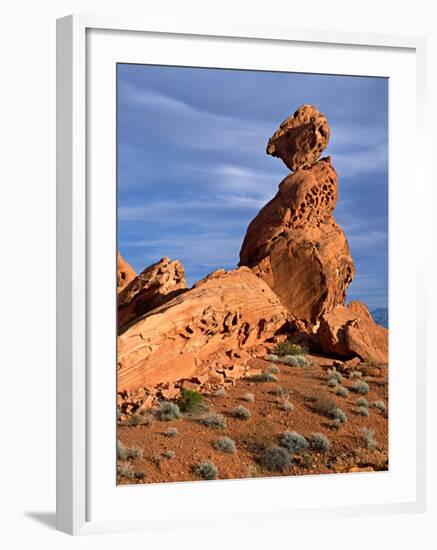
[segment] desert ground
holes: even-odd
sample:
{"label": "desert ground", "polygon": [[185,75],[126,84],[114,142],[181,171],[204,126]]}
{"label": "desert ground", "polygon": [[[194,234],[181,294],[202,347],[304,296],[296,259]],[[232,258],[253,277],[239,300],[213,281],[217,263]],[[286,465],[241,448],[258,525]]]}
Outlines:
{"label": "desert ground", "polygon": [[[295,367],[277,362],[273,364],[280,370],[275,375],[276,381],[256,381],[247,377],[221,391],[206,394],[198,410],[181,414],[180,418],[161,421],[156,413],[148,415],[144,426],[142,416],[138,416],[139,425],[130,424],[133,420],[120,422],[118,431],[120,443],[135,456],[125,460],[118,460],[119,472],[118,483],[153,483],[197,480],[203,478],[196,470],[196,465],[209,462],[216,466],[218,479],[252,478],[276,475],[299,475],[388,470],[388,413],[375,407],[374,402],[388,406],[387,371],[382,376],[354,378],[344,374],[341,382],[331,387],[328,371],[332,372],[334,360],[310,355],[310,366]],[[280,445],[281,438],[285,432],[296,432],[309,440],[312,433],[322,433],[329,439],[329,449],[323,452],[307,447],[290,455],[290,464],[282,469],[269,469],[263,462],[263,452],[270,447]],[[346,414],[347,420],[338,426],[323,406],[332,402]],[[225,428],[206,427],[201,421],[211,413],[219,413],[225,418]],[[230,437],[235,444],[235,452],[224,452],[213,447],[215,443],[222,436]],[[353,390],[354,383],[364,380],[370,388],[364,395]],[[234,409],[242,406],[250,412],[250,418],[242,419],[234,416]],[[272,365],[269,361],[259,359],[258,363],[267,373]],[[344,397],[335,394],[339,387],[346,387],[350,392]],[[363,398],[369,403],[368,407],[357,405]],[[322,411],[318,406],[322,401]]]}

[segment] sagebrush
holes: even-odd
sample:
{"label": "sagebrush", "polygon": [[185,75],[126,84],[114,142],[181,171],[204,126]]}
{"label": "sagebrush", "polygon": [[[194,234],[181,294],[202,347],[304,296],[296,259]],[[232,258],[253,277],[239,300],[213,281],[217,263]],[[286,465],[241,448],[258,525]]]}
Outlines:
{"label": "sagebrush", "polygon": [[232,454],[236,452],[236,445],[235,443],[230,437],[226,436],[222,436],[213,442],[213,447],[218,450],[225,453],[230,453]]}
{"label": "sagebrush", "polygon": [[287,432],[283,433],[280,439],[280,445],[285,448],[286,448],[289,453],[292,454],[296,453],[308,447],[309,445],[305,437],[294,431],[290,431],[292,432]]}
{"label": "sagebrush", "polygon": [[206,426],[210,428],[217,429],[222,429],[226,427],[226,421],[224,417],[219,413],[210,413],[201,419],[201,423]]}
{"label": "sagebrush", "polygon": [[194,473],[200,477],[206,480],[215,480],[218,476],[218,470],[214,463],[207,461],[196,464],[193,468]]}
{"label": "sagebrush", "polygon": [[156,413],[158,418],[162,421],[167,421],[177,419],[181,417],[180,409],[178,405],[172,402],[168,401],[161,401],[158,406]]}
{"label": "sagebrush", "polygon": [[324,434],[317,432],[310,434],[308,442],[311,449],[317,452],[327,452],[331,445],[329,439]]}
{"label": "sagebrush", "polygon": [[270,471],[277,471],[281,472],[289,468],[291,464],[291,460],[290,455],[285,448],[277,446],[270,446],[265,449],[261,454],[259,458],[259,462],[261,466]]}

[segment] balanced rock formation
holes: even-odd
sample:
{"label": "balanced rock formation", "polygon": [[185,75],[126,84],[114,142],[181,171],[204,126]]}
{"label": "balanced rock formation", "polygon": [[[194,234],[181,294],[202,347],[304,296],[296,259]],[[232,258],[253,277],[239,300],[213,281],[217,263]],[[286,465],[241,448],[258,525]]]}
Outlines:
{"label": "balanced rock formation", "polygon": [[119,331],[124,330],[131,322],[140,317],[149,311],[163,304],[182,292],[187,288],[184,268],[178,260],[172,261],[166,257],[158,262],[146,268],[124,288],[118,295],[118,321]]}
{"label": "balanced rock formation", "polygon": [[240,253],[240,265],[248,266],[272,288],[293,317],[307,325],[315,325],[322,314],[345,302],[347,288],[354,276],[354,267],[345,235],[334,219],[333,213],[337,200],[337,176],[329,157],[320,160],[308,168],[301,168],[290,174],[280,183],[278,192],[274,198],[264,206],[249,226]]}
{"label": "balanced rock formation", "polygon": [[117,250],[117,291],[119,292],[136,277],[136,273],[130,264],[124,260],[120,253]]}
{"label": "balanced rock formation", "polygon": [[366,362],[388,364],[388,330],[380,325],[374,322],[366,306],[362,302],[353,301],[347,307],[338,306],[330,312],[323,315],[320,320],[320,324],[317,331],[318,342],[325,352],[346,358],[357,357]]}
{"label": "balanced rock formation", "polygon": [[281,123],[280,127],[269,140],[267,147],[267,153],[275,157],[281,158],[288,168],[293,171],[301,167],[311,166],[320,156],[322,152],[326,147],[329,141],[330,133],[328,122],[324,115],[317,110],[314,106],[308,105],[303,105],[297,109],[293,116],[289,117]]}
{"label": "balanced rock formation", "polygon": [[243,377],[248,367],[248,361],[267,340],[273,338],[286,322],[287,312],[270,288],[247,267],[228,272],[221,270],[210,275],[185,292],[146,314],[118,337],[118,392],[129,391],[139,387],[147,388],[187,380],[219,382],[230,372],[234,378]]}

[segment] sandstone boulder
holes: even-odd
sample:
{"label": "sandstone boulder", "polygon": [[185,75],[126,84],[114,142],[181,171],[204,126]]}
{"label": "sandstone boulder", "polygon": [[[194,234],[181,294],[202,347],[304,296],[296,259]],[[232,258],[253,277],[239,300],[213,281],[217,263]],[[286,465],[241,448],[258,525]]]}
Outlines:
{"label": "sandstone boulder", "polygon": [[357,357],[366,362],[388,364],[388,330],[374,322],[366,306],[360,302],[353,302],[348,306],[338,306],[330,312],[325,314],[321,317],[317,333],[319,344],[325,352],[347,358]]}
{"label": "sandstone boulder", "polygon": [[118,337],[118,392],[141,387],[148,387],[185,380],[195,379],[207,374],[221,373],[225,377],[227,371],[236,370],[240,375],[245,372],[235,367],[245,366],[254,350],[276,334],[285,324],[287,313],[278,298],[267,285],[246,267],[228,272],[221,271],[205,278],[193,287],[145,315]]}
{"label": "sandstone boulder", "polygon": [[124,260],[120,253],[117,250],[117,291],[119,292],[136,277],[136,273],[129,263]]}
{"label": "sandstone boulder", "polygon": [[283,121],[279,128],[269,140],[267,147],[267,153],[282,160],[290,170],[296,170],[301,167],[310,166],[315,163],[329,142],[330,130],[327,120],[323,114],[318,111],[316,107],[309,105],[303,105],[297,109],[294,115]]}
{"label": "sandstone boulder", "polygon": [[183,291],[187,288],[185,274],[182,264],[178,260],[172,261],[168,258],[162,258],[160,261],[148,267],[127,285],[118,295],[118,321],[119,331],[124,330],[129,324],[149,311],[161,305]]}
{"label": "sandstone boulder", "polygon": [[330,159],[326,157],[307,169],[299,170],[289,175],[280,183],[278,193],[268,204],[264,206],[249,226],[240,253],[240,265],[247,265],[274,290],[293,317],[307,325],[316,323],[320,316],[345,301],[347,288],[354,276],[354,267],[345,235],[332,216],[337,200],[337,175],[331,164]]}

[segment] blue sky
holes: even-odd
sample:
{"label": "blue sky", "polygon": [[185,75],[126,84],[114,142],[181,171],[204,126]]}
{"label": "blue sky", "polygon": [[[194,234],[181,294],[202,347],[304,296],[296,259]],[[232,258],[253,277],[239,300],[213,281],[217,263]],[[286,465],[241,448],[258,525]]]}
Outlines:
{"label": "blue sky", "polygon": [[242,242],[247,226],[263,205],[275,194],[279,183],[290,172],[281,161],[264,153],[268,139],[283,120],[304,103],[314,104],[327,116],[331,129],[331,141],[323,155],[330,154],[339,178],[339,200],[334,215],[346,233],[357,273],[348,291],[348,300],[361,299],[371,308],[387,306],[388,234],[387,124],[388,118],[388,80],[378,78],[171,67],[118,64],[118,246],[122,254],[138,273],[165,255],[182,261],[190,285],[215,269],[236,267]]}

